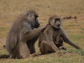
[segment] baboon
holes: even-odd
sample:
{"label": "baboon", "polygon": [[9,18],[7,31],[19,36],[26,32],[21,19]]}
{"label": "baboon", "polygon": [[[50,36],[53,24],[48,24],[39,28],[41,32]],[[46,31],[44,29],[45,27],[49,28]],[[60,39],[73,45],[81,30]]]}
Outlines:
{"label": "baboon", "polygon": [[66,50],[66,49],[63,45],[63,39],[62,36],[61,38],[59,34],[56,38],[56,40],[54,40],[55,45],[60,49],[58,50]]}
{"label": "baboon", "polygon": [[[46,27],[43,32],[41,32],[40,36],[39,36],[39,47],[42,54],[52,53],[52,52],[55,52],[58,51],[60,48],[62,49],[62,48],[65,48],[66,49],[65,47],[63,47],[63,41],[76,48],[76,49],[82,49],[74,43],[68,37],[61,26],[61,18],[59,16],[56,15],[54,15],[49,18],[49,21],[48,24],[46,25]],[[59,36],[60,38],[57,38]],[[58,43],[57,43],[57,40],[58,40]],[[56,45],[56,43],[58,44]],[[62,46],[62,48],[61,47]],[[57,40],[56,39],[57,39]],[[56,42],[56,43],[55,42]]]}
{"label": "baboon", "polygon": [[10,29],[6,39],[6,48],[9,53],[10,58],[25,58],[30,54],[35,53],[35,49],[34,45],[39,36],[39,35],[41,32],[45,27],[46,26],[40,26],[39,28],[40,22],[39,24],[37,17],[38,19],[38,15],[34,10],[30,10],[20,15],[19,18],[16,19]]}

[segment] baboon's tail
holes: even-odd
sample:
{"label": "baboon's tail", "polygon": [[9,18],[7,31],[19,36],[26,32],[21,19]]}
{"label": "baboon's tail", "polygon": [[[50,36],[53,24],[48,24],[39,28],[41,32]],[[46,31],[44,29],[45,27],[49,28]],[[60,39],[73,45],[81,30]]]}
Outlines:
{"label": "baboon's tail", "polygon": [[0,59],[7,58],[11,55],[2,54],[4,55],[0,55]]}

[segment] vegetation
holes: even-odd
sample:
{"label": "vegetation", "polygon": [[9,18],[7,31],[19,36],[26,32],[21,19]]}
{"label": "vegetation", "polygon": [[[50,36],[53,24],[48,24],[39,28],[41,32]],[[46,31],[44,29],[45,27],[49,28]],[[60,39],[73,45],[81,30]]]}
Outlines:
{"label": "vegetation", "polygon": [[[66,33],[73,42],[80,46],[83,50],[83,51],[81,50],[77,50],[69,45],[65,43],[64,42],[64,46],[68,49],[65,51],[60,51],[56,53],[49,54],[36,56],[35,57],[31,57],[31,56],[27,58],[23,59],[0,59],[0,63],[84,63],[84,4],[84,0],[43,0],[45,1],[39,0],[0,0],[0,55],[3,54],[8,54],[8,53],[4,47],[3,49],[3,45],[5,45],[6,37],[12,23],[14,21],[18,15],[27,10],[31,9],[36,11],[39,15],[39,20],[41,24],[42,25],[43,25],[47,24],[48,18],[53,15],[55,14],[60,16],[62,18],[68,16],[77,16],[77,20],[73,19],[67,20],[63,20],[62,22],[62,26],[64,29]],[[36,54],[40,53],[38,46],[38,40],[36,44]]]}

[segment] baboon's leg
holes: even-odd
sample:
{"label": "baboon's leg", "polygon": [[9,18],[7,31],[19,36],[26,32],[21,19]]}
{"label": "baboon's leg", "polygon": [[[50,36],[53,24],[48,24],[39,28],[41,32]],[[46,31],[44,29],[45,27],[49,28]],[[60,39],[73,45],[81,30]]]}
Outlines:
{"label": "baboon's leg", "polygon": [[52,36],[53,36],[53,32],[52,27],[50,31],[50,29],[51,28],[47,29],[44,31],[44,32],[46,39],[48,43],[56,53],[58,50],[59,50],[57,46],[54,44]]}
{"label": "baboon's leg", "polygon": [[10,54],[10,58],[26,58],[30,53],[29,49],[28,48],[26,43],[24,42],[19,42],[16,46],[12,51]]}
{"label": "baboon's leg", "polygon": [[[35,43],[37,40],[39,36],[38,34],[37,36],[32,39],[31,44],[32,45],[29,45],[31,49],[30,51],[31,53],[32,54],[36,52],[35,49]],[[29,41],[29,43],[30,43],[30,42]]]}
{"label": "baboon's leg", "polygon": [[19,42],[19,53],[22,58],[24,58],[29,57],[27,56],[31,53],[30,52],[29,48],[28,48],[26,43],[24,42]]}
{"label": "baboon's leg", "polygon": [[21,47],[20,49],[21,45],[22,47],[24,47],[24,43],[23,46],[22,45],[23,44],[19,42],[18,44],[17,42],[17,44],[13,50],[12,50],[10,54],[10,58],[22,58],[20,55],[20,51]]}
{"label": "baboon's leg", "polygon": [[19,55],[19,50],[18,43],[15,48],[10,52],[10,58],[17,58]]}
{"label": "baboon's leg", "polygon": [[35,53],[35,46],[34,45],[37,40],[39,36],[38,34],[37,36],[32,39],[27,41],[26,43],[29,49],[31,54]]}
{"label": "baboon's leg", "polygon": [[31,54],[35,53],[35,47],[33,42],[33,38],[32,40],[28,40],[27,43],[27,47],[28,47],[30,51],[30,55]]}
{"label": "baboon's leg", "polygon": [[28,47],[30,51],[30,55],[31,54],[35,53],[35,48],[34,44],[30,43],[29,45],[28,43]]}
{"label": "baboon's leg", "polygon": [[33,45],[32,47],[31,54],[35,53],[35,46]]}
{"label": "baboon's leg", "polygon": [[40,46],[40,50],[42,54],[46,54],[49,53],[54,52],[54,51],[50,45],[49,45],[47,41],[42,41]]}

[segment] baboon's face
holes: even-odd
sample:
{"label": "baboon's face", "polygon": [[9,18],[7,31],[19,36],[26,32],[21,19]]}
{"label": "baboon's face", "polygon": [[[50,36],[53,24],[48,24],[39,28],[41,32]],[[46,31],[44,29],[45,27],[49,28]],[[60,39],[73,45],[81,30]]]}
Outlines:
{"label": "baboon's face", "polygon": [[53,18],[50,22],[51,26],[53,26],[55,28],[59,29],[61,25],[61,19],[56,17],[57,18]]}
{"label": "baboon's face", "polygon": [[34,11],[29,11],[28,13],[28,17],[27,17],[29,22],[30,22],[33,28],[35,28],[39,27],[40,24],[37,18],[38,18],[38,16],[36,12]]}

